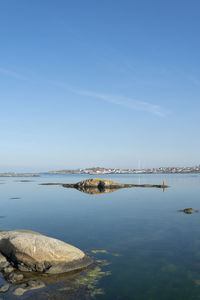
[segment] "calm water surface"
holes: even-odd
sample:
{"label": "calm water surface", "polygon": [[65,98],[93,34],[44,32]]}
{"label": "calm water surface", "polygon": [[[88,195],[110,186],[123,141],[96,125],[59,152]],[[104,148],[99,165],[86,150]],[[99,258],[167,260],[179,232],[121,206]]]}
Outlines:
{"label": "calm water surface", "polygon": [[[144,183],[161,184],[163,180],[171,187],[164,192],[160,189],[149,189],[141,188],[123,189],[109,194],[91,195],[82,193],[74,189],[67,189],[60,186],[42,186],[38,183],[52,182],[73,183],[88,178],[88,176],[68,175],[43,175],[38,178],[33,178],[31,182],[20,182],[21,178],[1,178],[0,185],[0,215],[5,217],[0,219],[0,230],[27,229],[39,232],[72,244],[85,251],[98,260],[106,260],[99,265],[100,270],[96,278],[94,274],[88,277],[95,279],[86,288],[79,291],[68,289],[68,284],[73,284],[73,278],[65,280],[60,283],[50,284],[46,289],[25,293],[22,299],[117,299],[122,300],[137,299],[160,300],[164,299],[177,300],[200,299],[200,213],[188,214],[177,212],[178,210],[190,207],[194,209],[200,209],[200,175],[190,174],[175,175],[117,175],[100,177],[122,183]],[[10,290],[5,299],[15,299]],[[102,252],[95,252],[92,250],[107,250]],[[78,285],[83,286],[81,279]],[[3,276],[0,283],[4,283]],[[14,197],[21,199],[9,199]]]}

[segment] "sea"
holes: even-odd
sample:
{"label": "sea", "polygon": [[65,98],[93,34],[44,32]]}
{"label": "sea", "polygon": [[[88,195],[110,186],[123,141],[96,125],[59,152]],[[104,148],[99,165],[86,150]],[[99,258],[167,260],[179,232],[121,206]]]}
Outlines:
{"label": "sea", "polygon": [[[161,184],[165,182],[169,187],[164,190],[157,188],[124,188],[110,193],[88,194],[72,188],[65,188],[60,185],[40,185],[44,183],[75,183],[85,179],[98,177],[90,175],[72,175],[40,174],[40,177],[21,178],[21,177],[0,178],[0,230],[10,230],[23,229],[35,231],[71,244],[81,249],[93,258],[94,262],[88,269],[58,276],[48,277],[40,276],[47,286],[43,289],[28,291],[22,297],[14,296],[13,291],[18,287],[12,284],[8,292],[0,295],[1,299],[62,299],[137,300],[185,300],[200,299],[200,213],[196,212],[189,214],[185,213],[183,209],[190,208],[200,211],[200,174],[130,174],[98,175],[102,179],[110,179],[120,183],[147,184]],[[0,279],[0,285],[7,283],[2,273]]]}

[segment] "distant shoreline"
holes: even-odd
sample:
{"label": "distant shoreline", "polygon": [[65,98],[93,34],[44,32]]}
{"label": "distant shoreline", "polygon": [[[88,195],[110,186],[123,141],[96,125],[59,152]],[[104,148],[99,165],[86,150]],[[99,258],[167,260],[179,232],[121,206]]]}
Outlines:
{"label": "distant shoreline", "polygon": [[121,172],[113,173],[85,173],[79,172],[81,173],[75,172],[58,172],[54,171],[56,172],[46,172],[42,174],[59,175],[65,175],[69,174],[74,175],[132,175],[149,174],[147,175],[154,174],[199,174],[200,172],[200,171],[191,171],[185,172],[187,171],[181,172],[128,172],[124,173],[126,172],[119,173]]}
{"label": "distant shoreline", "polygon": [[38,174],[0,174],[0,177],[40,177],[40,175]]}
{"label": "distant shoreline", "polygon": [[110,168],[98,167],[86,168],[80,169],[82,168],[72,169],[65,169],[45,172],[45,174],[75,174],[96,175],[100,175],[127,174],[174,174],[179,173],[177,174],[194,173],[200,173],[200,165],[196,166],[188,167],[179,167],[175,166],[171,167],[148,168],[135,169],[127,168],[126,169],[120,168]]}

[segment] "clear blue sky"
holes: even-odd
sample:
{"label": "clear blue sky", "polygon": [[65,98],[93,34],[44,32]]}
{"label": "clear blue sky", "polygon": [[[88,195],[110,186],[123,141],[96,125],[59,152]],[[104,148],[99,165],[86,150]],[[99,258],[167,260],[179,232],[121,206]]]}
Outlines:
{"label": "clear blue sky", "polygon": [[137,168],[139,159],[142,167],[154,167],[172,165],[182,166],[199,164],[200,142],[199,136],[200,122],[200,46],[199,32],[200,26],[200,0],[150,0],[75,0],[71,1],[61,0],[0,0],[0,171],[39,171],[69,168],[100,166],[126,168]]}

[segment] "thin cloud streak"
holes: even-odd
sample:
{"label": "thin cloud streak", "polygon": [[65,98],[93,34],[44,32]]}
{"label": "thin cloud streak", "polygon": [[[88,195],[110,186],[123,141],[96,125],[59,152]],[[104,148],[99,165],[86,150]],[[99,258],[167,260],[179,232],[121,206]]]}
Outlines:
{"label": "thin cloud streak", "polygon": [[164,113],[162,108],[158,105],[153,104],[148,102],[136,100],[134,99],[122,96],[109,94],[105,94],[93,92],[92,91],[80,90],[64,83],[61,83],[53,81],[49,81],[49,83],[61,88],[64,88],[73,93],[77,95],[87,96],[93,98],[101,100],[117,105],[119,105],[139,111],[144,111],[156,115],[160,117],[164,117],[166,116],[166,112]]}
{"label": "thin cloud streak", "polygon": [[[143,111],[156,115],[160,117],[164,117],[167,115],[163,111],[159,105],[156,105],[148,102],[136,100],[134,99],[122,96],[110,94],[103,94],[85,90],[81,90],[77,88],[72,87],[69,85],[65,83],[61,83],[51,80],[44,80],[46,83],[62,88],[66,89],[71,92],[77,95],[85,96],[105,101],[106,102],[111,103],[115,105],[119,105],[135,110],[139,111]],[[1,68],[0,69],[0,73],[20,80],[29,80],[24,76],[16,72],[7,69]]]}
{"label": "thin cloud streak", "polygon": [[194,85],[199,86],[200,86],[200,82],[199,78],[196,77],[192,75],[189,75],[187,76],[188,78]]}
{"label": "thin cloud streak", "polygon": [[11,70],[5,69],[0,67],[0,73],[4,75],[18,79],[25,80],[27,80],[27,78],[26,78],[22,75],[18,73]]}
{"label": "thin cloud streak", "polygon": [[165,116],[165,113],[164,113],[159,105],[157,105],[150,103],[142,101],[139,101],[131,98],[115,95],[105,94],[97,93],[89,91],[84,91],[71,89],[74,93],[85,96],[92,97],[98,99],[103,100],[107,102],[112,103],[116,105],[120,105],[125,107],[133,109],[133,110],[142,111],[148,112],[158,116],[163,117]]}

